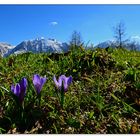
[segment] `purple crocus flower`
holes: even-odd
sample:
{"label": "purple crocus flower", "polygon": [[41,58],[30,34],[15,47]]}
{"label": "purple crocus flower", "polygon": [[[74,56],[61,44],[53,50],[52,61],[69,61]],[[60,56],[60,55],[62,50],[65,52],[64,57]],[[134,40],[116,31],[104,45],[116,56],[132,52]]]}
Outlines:
{"label": "purple crocus flower", "polygon": [[[56,86],[59,90],[63,90],[61,89],[64,88],[65,93],[67,91],[69,86],[72,82],[72,76],[66,77],[65,75],[61,75],[58,79],[58,82],[56,79],[55,74],[53,78],[53,79]],[[62,86],[63,86],[64,87],[62,87]]]}
{"label": "purple crocus flower", "polygon": [[35,89],[37,93],[38,94],[39,94],[42,88],[46,81],[46,77],[42,78],[44,77],[41,77],[37,74],[36,73],[33,77],[33,82]]}
{"label": "purple crocus flower", "polygon": [[11,90],[19,99],[21,103],[23,102],[25,94],[26,94],[27,84],[27,79],[25,78],[22,78],[22,79],[19,84],[18,82],[14,87],[14,84],[11,85]]}

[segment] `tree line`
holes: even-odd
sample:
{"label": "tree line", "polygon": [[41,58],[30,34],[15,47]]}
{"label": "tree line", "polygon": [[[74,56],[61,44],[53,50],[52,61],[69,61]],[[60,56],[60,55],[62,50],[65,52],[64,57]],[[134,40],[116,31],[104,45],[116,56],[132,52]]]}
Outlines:
{"label": "tree line", "polygon": [[[126,48],[132,50],[138,50],[138,46],[140,46],[140,44],[134,40],[133,41],[127,37],[126,36],[126,27],[124,23],[124,22],[121,21],[113,27],[114,38],[114,42],[111,47],[110,45],[109,47],[124,48]],[[74,30],[71,36],[69,43],[72,48],[76,47],[81,46],[84,44],[84,41],[83,41],[81,33],[75,30]]]}

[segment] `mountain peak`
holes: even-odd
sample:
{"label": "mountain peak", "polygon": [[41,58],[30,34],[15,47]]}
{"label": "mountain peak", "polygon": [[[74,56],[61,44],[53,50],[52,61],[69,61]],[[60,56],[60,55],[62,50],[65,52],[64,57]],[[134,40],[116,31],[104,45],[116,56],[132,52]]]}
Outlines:
{"label": "mountain peak", "polygon": [[31,52],[36,53],[43,52],[54,53],[58,53],[67,52],[69,49],[69,47],[67,43],[63,43],[59,42],[55,39],[51,39],[51,38],[46,39],[43,37],[39,37],[39,38],[28,40],[26,40],[22,42],[14,48],[11,50],[10,50],[4,55],[5,57],[10,55],[13,54],[17,54],[27,52]]}

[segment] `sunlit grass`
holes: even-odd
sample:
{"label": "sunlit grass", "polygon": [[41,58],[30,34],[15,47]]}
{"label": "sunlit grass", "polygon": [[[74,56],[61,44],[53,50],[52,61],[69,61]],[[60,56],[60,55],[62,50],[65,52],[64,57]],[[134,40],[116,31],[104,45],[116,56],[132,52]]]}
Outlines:
{"label": "sunlit grass", "polygon": [[[123,49],[113,49],[107,50],[103,49],[89,50],[85,50],[82,48],[78,48],[66,54],[56,55],[51,55],[43,53],[37,54],[28,53],[15,56],[14,55],[7,58],[0,58],[0,133],[60,133],[58,134],[67,133],[79,133],[86,134],[93,133],[91,134],[102,133],[140,133],[140,93],[140,52],[130,51]],[[26,77],[28,81],[28,85],[25,98],[24,96],[24,108],[21,110],[12,95],[13,95],[10,88],[12,83],[17,83],[24,77]],[[58,94],[59,94],[53,79],[54,75],[58,76],[63,75],[72,76],[73,80],[67,91],[64,94],[64,99],[63,104],[60,100]],[[43,86],[40,93],[41,95],[39,100],[32,80],[34,74],[38,74],[43,77],[47,77],[47,80]]]}

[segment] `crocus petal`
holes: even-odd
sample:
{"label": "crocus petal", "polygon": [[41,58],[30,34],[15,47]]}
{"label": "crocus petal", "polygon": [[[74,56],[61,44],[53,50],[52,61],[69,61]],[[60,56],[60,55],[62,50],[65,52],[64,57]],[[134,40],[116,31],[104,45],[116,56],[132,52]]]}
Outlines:
{"label": "crocus petal", "polygon": [[68,90],[68,86],[71,84],[72,80],[72,76],[68,76],[70,77],[65,77],[64,82],[64,91],[66,92]]}
{"label": "crocus petal", "polygon": [[26,78],[22,78],[22,79],[19,84],[18,82],[14,87],[13,83],[11,86],[11,91],[18,97],[20,102],[23,103],[21,102],[25,99],[24,98],[26,91],[27,86],[27,82]]}
{"label": "crocus petal", "polygon": [[62,87],[62,82],[64,82],[65,76],[66,75],[61,75],[58,80],[60,90]]}
{"label": "crocus petal", "polygon": [[41,87],[39,83],[35,85],[35,87],[37,94],[39,94],[41,90]]}
{"label": "crocus petal", "polygon": [[71,84],[73,79],[72,80],[72,76],[69,76],[67,82],[68,86],[69,85]]}
{"label": "crocus petal", "polygon": [[[53,77],[53,80],[57,88],[59,88],[59,83],[56,79],[55,74]],[[60,82],[60,79],[59,80]]]}
{"label": "crocus petal", "polygon": [[65,93],[68,89],[68,83],[67,85],[68,78],[64,75],[62,75],[63,83],[63,85],[64,87],[63,86]]}
{"label": "crocus petal", "polygon": [[[66,92],[68,90],[68,86],[71,84],[72,80],[72,76],[66,77],[65,75],[61,75],[58,80],[58,83],[57,81],[55,76],[54,75],[54,80],[55,84],[57,87],[58,88],[61,90],[63,89],[61,88],[65,88],[63,90]],[[63,86],[64,87],[62,87],[62,86]]]}
{"label": "crocus petal", "polygon": [[[62,90],[62,88],[64,88],[64,91],[67,91],[68,86],[67,85],[67,81],[66,83],[67,77],[65,75],[61,75],[59,78],[59,89]],[[65,86],[63,87],[61,86]]]}
{"label": "crocus petal", "polygon": [[40,81],[40,90],[39,93],[42,89],[42,88],[46,81],[46,78],[41,78]]}
{"label": "crocus petal", "polygon": [[33,82],[35,89],[37,93],[38,94],[39,94],[42,88],[46,81],[46,78],[43,78],[36,74],[35,74],[33,78]]}
{"label": "crocus petal", "polygon": [[65,75],[61,75],[59,78],[59,79],[64,80],[65,80],[66,76]]}
{"label": "crocus petal", "polygon": [[16,85],[14,89],[14,94],[19,97],[20,93],[20,84],[16,84]]}
{"label": "crocus petal", "polygon": [[33,76],[33,82],[35,89],[37,93],[37,95],[40,91],[40,76],[36,74]]}
{"label": "crocus petal", "polygon": [[27,83],[27,82],[26,78],[22,78],[22,80],[20,82],[20,88],[21,92],[20,90],[20,96],[19,96],[21,103],[24,99],[24,97],[26,93]]}
{"label": "crocus petal", "polygon": [[36,73],[33,77],[33,84],[35,85],[39,83],[40,81],[40,76],[37,74]]}
{"label": "crocus petal", "polygon": [[22,78],[22,80],[20,82],[21,92],[25,94],[26,93],[27,83],[27,79],[26,78]]}
{"label": "crocus petal", "polygon": [[40,82],[42,86],[45,84],[46,80],[46,78],[41,78]]}

